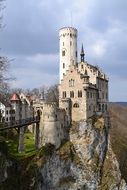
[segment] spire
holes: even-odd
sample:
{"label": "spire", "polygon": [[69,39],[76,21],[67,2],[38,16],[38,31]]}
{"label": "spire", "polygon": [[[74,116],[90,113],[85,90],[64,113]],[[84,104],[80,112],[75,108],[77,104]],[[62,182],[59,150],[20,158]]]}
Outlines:
{"label": "spire", "polygon": [[82,43],[81,53],[80,54],[81,58],[81,62],[84,62],[85,53],[84,52],[83,44]]}

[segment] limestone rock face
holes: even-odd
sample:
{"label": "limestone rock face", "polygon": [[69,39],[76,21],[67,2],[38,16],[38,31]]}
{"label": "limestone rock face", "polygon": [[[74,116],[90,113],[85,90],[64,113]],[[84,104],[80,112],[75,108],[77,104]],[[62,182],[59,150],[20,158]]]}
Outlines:
{"label": "limestone rock face", "polygon": [[[87,122],[83,121],[82,122],[73,124],[73,125],[70,131],[70,141],[65,143],[56,151],[51,156],[47,158],[47,160],[44,164],[39,166],[40,174],[41,174],[40,181],[37,185],[37,190],[98,190],[118,190],[118,189],[122,190],[126,190],[127,186],[124,180],[121,179],[121,176],[118,163],[110,147],[107,153],[108,145],[108,137],[109,127],[110,127],[108,118],[101,118],[97,119],[91,119]],[[110,166],[107,173],[104,172],[107,171],[106,160],[110,160]],[[112,180],[110,181],[111,178],[110,174],[112,174]]]}

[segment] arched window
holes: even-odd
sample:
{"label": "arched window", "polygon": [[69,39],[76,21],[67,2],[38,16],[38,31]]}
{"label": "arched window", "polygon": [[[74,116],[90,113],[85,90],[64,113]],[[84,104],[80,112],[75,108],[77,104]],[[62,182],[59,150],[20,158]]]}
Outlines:
{"label": "arched window", "polygon": [[70,91],[70,98],[74,98],[74,91]]}
{"label": "arched window", "polygon": [[78,103],[74,103],[73,107],[78,108],[79,108],[79,104]]}
{"label": "arched window", "polygon": [[78,91],[78,97],[82,97],[82,91],[80,91],[82,90]]}

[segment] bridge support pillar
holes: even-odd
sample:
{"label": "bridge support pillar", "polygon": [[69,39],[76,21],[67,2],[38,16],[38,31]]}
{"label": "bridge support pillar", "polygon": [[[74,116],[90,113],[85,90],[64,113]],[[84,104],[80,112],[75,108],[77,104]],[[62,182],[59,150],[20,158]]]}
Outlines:
{"label": "bridge support pillar", "polygon": [[38,149],[39,147],[39,141],[40,143],[39,138],[40,138],[39,133],[39,123],[40,122],[36,123],[35,136],[35,148]]}
{"label": "bridge support pillar", "polygon": [[19,139],[18,152],[20,153],[24,152],[25,147],[24,146],[24,127],[21,127],[19,130]]}

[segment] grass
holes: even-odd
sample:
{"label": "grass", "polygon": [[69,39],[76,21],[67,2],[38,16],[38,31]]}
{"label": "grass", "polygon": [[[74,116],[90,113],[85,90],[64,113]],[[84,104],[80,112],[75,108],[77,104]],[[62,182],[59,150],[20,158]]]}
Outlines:
{"label": "grass", "polygon": [[36,151],[35,146],[35,140],[33,134],[29,132],[28,132],[24,134],[24,143],[25,151],[21,153],[18,153],[18,135],[13,137],[14,138],[6,140],[7,145],[8,149],[8,152],[9,156],[13,157],[11,158],[22,159],[27,158],[32,156],[35,155]]}

